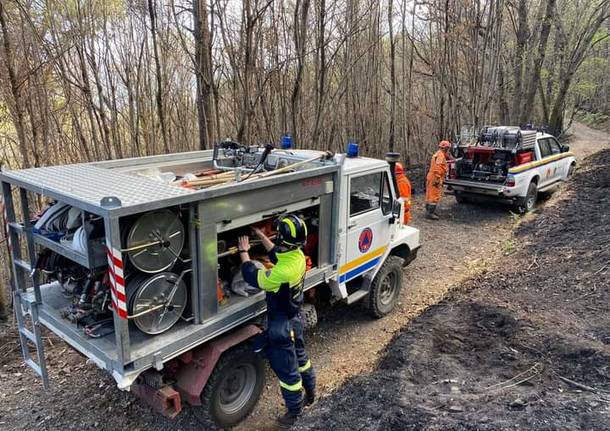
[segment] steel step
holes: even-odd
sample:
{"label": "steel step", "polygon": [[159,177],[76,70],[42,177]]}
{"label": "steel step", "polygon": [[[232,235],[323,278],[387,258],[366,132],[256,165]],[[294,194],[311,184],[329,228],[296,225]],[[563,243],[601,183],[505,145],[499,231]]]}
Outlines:
{"label": "steel step", "polygon": [[32,269],[31,264],[23,260],[19,259],[15,259],[14,262],[16,266],[17,267],[22,269],[29,273],[31,273]]}
{"label": "steel step", "polygon": [[23,328],[19,328],[19,332],[29,340],[33,343],[36,344],[37,342],[35,334],[31,332],[31,331],[24,327]]}
{"label": "steel step", "polygon": [[19,233],[20,233],[24,232],[24,228],[22,224],[14,222],[9,222],[11,223],[8,223],[9,228]]}
{"label": "steel step", "polygon": [[[42,378],[44,388],[48,389],[49,385],[48,372],[47,374],[44,352],[44,345],[39,325],[37,308],[38,304],[33,297],[35,296],[27,292],[13,292],[14,297],[16,321],[20,337],[22,353],[25,364],[29,366],[32,370]],[[31,342],[34,346],[36,350],[36,357],[38,362],[34,361],[28,345],[27,341]],[[26,326],[26,321],[29,317],[34,330],[29,330]],[[29,310],[29,312],[24,312],[24,308]]]}
{"label": "steel step", "polygon": [[369,291],[364,289],[360,289],[351,294],[346,298],[347,304],[351,304],[356,302],[368,295]]}
{"label": "steel step", "polygon": [[31,368],[40,376],[44,379],[43,372],[41,368],[33,359],[29,358],[24,361],[30,368]]}

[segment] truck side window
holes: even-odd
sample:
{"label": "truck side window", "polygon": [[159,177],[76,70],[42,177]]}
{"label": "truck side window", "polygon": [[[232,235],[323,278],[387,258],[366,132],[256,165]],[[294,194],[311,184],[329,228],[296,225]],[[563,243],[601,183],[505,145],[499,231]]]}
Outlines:
{"label": "truck side window", "polygon": [[552,155],[551,150],[549,143],[549,140],[545,138],[538,141],[539,149],[540,147],[541,158],[544,158],[549,156]]}
{"label": "truck side window", "polygon": [[387,173],[383,173],[382,196],[382,201],[381,205],[382,207],[382,211],[384,215],[389,214],[392,210],[392,206],[393,202],[390,185],[389,179]]}
{"label": "truck side window", "polygon": [[549,139],[548,140],[549,144],[552,155],[560,154],[561,152],[561,147],[559,143],[553,138]]}
{"label": "truck side window", "polygon": [[353,178],[350,181],[350,216],[352,216],[366,212],[380,207],[381,187],[381,172],[377,172],[377,173],[365,175]]}

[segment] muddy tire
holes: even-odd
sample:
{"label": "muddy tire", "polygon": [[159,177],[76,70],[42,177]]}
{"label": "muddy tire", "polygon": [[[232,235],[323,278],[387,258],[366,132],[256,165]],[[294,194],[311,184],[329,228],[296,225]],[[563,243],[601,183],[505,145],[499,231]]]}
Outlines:
{"label": "muddy tire", "polygon": [[536,202],[537,202],[538,194],[537,186],[535,182],[530,182],[526,196],[519,199],[515,206],[515,210],[520,214],[524,214],[531,211],[535,208]]}
{"label": "muddy tire", "polygon": [[318,322],[318,318],[317,311],[314,305],[309,303],[304,303],[301,308],[299,315],[302,325],[305,330],[311,330],[316,326]]}
{"label": "muddy tire", "polygon": [[368,298],[368,311],[374,318],[380,318],[390,313],[394,308],[399,298],[403,280],[402,263],[402,259],[396,256],[389,256],[383,264],[376,276],[371,283]]}
{"label": "muddy tire", "polygon": [[567,178],[571,178],[573,175],[576,169],[576,164],[574,163],[572,163],[568,169]]}
{"label": "muddy tire", "polygon": [[230,429],[246,418],[253,410],[261,395],[265,379],[265,366],[261,356],[253,352],[248,345],[244,344],[228,351],[223,354],[217,363],[201,395],[202,406],[193,408],[194,415],[203,425],[202,429]]}

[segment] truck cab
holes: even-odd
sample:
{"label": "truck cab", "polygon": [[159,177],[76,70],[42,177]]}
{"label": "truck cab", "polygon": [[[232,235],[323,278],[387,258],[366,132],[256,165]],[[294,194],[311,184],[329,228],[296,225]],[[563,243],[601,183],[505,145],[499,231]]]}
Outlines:
{"label": "truck cab", "polygon": [[[339,233],[340,251],[338,257],[338,270],[335,285],[336,295],[351,303],[369,295],[369,303],[377,292],[369,293],[373,280],[388,257],[393,256],[402,260],[402,265],[406,266],[416,257],[419,246],[419,232],[416,228],[402,224],[403,218],[390,166],[387,161],[363,157],[345,159],[342,169],[341,192],[340,222]],[[386,306],[395,301],[398,291],[385,291]],[[375,305],[370,303],[372,314],[388,314],[382,310],[375,310]]]}

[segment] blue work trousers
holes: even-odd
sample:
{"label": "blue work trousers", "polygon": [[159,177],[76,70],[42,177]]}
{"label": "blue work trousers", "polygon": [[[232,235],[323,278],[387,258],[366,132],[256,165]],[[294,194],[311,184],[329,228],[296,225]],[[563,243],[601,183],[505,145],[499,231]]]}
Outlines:
{"label": "blue work trousers", "polygon": [[305,350],[302,322],[298,316],[291,318],[281,314],[269,318],[266,334],[267,344],[264,350],[272,369],[278,377],[282,394],[289,412],[296,414],[301,412],[303,404],[303,390],[313,393],[315,389],[315,373]]}

